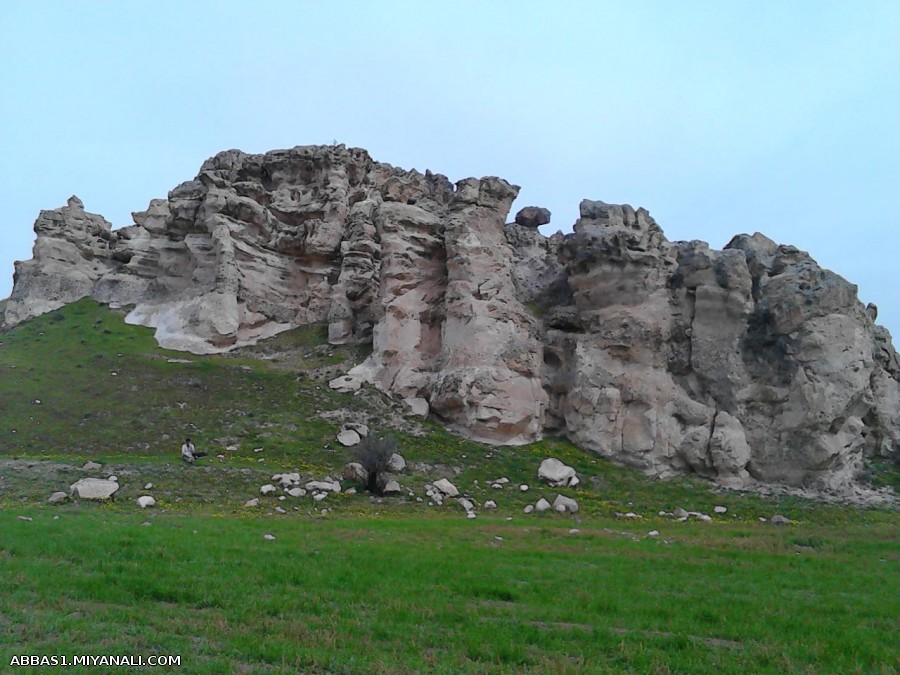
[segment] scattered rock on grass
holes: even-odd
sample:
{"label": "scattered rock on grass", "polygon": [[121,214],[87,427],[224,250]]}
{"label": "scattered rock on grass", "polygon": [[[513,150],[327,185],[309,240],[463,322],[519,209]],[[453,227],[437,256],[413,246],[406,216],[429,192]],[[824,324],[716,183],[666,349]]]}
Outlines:
{"label": "scattered rock on grass", "polygon": [[273,541],[277,538],[273,535],[268,533],[263,535],[263,539],[267,541]]}
{"label": "scattered rock on grass", "polygon": [[82,466],[82,470],[89,471],[102,469],[102,465],[98,463],[92,461],[88,461]]}
{"label": "scattered rock on grass", "polygon": [[460,494],[458,488],[445,478],[434,481],[433,486],[444,495],[448,497],[456,497]]}
{"label": "scattered rock on grass", "polygon": [[259,499],[257,498],[253,498],[245,502],[244,506],[247,507],[257,507],[259,503]]}
{"label": "scattered rock on grass", "polygon": [[781,515],[775,515],[771,517],[769,522],[774,525],[779,525],[779,526],[791,524],[793,522],[789,519]]}
{"label": "scattered rock on grass", "polygon": [[68,494],[64,492],[54,492],[47,500],[49,504],[54,504],[62,502],[68,500]]}
{"label": "scattered rock on grass", "polygon": [[392,494],[399,494],[403,491],[400,485],[397,480],[388,480],[385,484],[382,490],[383,494],[387,495]]}
{"label": "scattered rock on grass", "polygon": [[552,486],[557,487],[570,487],[580,484],[575,469],[554,458],[548,458],[543,460],[538,470],[538,478]]}
{"label": "scattered rock on grass", "polygon": [[94,478],[83,478],[70,486],[70,493],[77,495],[80,499],[93,500],[105,500],[111,498],[119,488],[119,484],[110,480]]}
{"label": "scattered rock on grass", "polygon": [[342,472],[342,477],[346,480],[354,482],[362,485],[366,485],[368,480],[368,473],[360,462],[350,462],[345,465]]}
{"label": "scattered rock on grass", "polygon": [[357,445],[361,439],[359,434],[355,431],[347,429],[342,429],[337,436],[337,441],[342,445],[346,447],[351,447]]}
{"label": "scattered rock on grass", "polygon": [[392,473],[401,473],[406,469],[407,463],[405,459],[398,453],[393,453],[389,459],[387,466],[387,470]]}
{"label": "scattered rock on grass", "polygon": [[267,495],[276,492],[276,486],[269,484],[261,486],[260,491],[261,495]]}
{"label": "scattered rock on grass", "polygon": [[534,510],[540,513],[544,512],[551,509],[551,505],[546,499],[542,498],[536,502],[534,506]]}
{"label": "scattered rock on grass", "polygon": [[575,500],[560,494],[558,494],[555,499],[552,506],[557,511],[562,513],[563,512],[577,513],[579,510],[579,506]]}
{"label": "scattered rock on grass", "polygon": [[723,506],[720,506],[716,505],[718,506],[714,506],[714,513],[719,514],[723,514],[727,512],[727,507]]}
{"label": "scattered rock on grass", "polygon": [[151,496],[146,495],[138,497],[137,502],[140,508],[144,509],[145,508],[154,507],[156,504],[156,500]]}

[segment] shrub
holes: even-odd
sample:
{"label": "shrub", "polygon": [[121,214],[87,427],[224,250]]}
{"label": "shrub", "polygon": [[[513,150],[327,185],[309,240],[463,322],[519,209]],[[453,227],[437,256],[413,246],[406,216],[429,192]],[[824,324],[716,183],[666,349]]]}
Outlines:
{"label": "shrub", "polygon": [[392,436],[376,436],[372,434],[362,439],[355,449],[356,459],[363,467],[367,473],[367,481],[366,488],[370,493],[380,495],[382,491],[382,484],[381,480],[382,474],[386,472],[391,456],[396,452],[397,442]]}

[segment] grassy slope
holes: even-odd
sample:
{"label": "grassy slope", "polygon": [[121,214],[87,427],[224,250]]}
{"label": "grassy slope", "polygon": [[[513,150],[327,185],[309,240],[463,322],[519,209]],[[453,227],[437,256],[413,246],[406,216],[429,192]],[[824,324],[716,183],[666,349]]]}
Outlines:
{"label": "grassy slope", "polygon": [[[281,502],[289,513],[275,516],[271,497],[255,512],[242,506],[275,471],[298,470],[309,476],[334,475],[350,455],[333,442],[339,424],[310,413],[342,408],[378,411],[381,399],[337,394],[313,376],[316,368],[360,355],[326,346],[321,328],[293,331],[239,357],[193,357],[166,353],[156,347],[149,330],[122,325],[121,317],[87,300],[0,334],[0,576],[0,642],[32,654],[79,648],[78,653],[178,652],[191,657],[185,672],[289,672],[332,668],[339,672],[484,672],[637,670],[647,672],[892,672],[899,664],[890,646],[897,643],[897,514],[847,509],[796,500],[716,493],[695,480],[653,481],[586,455],[565,441],[549,440],[524,448],[491,449],[453,436],[429,423],[423,437],[397,433],[406,459],[440,466],[404,476],[401,483],[419,496],[424,483],[443,472],[478,502],[495,498],[501,509],[467,522],[456,505],[435,508],[406,497],[373,504],[365,495],[328,497],[326,517],[310,499]],[[568,491],[584,508],[579,516],[522,516],[521,506],[557,492],[534,483],[535,468],[549,454],[577,467],[583,485]],[[43,505],[47,495],[84,475],[78,467],[91,458],[120,476],[120,498],[110,505],[74,504],[53,508]],[[675,523],[653,514],[679,506],[710,512],[714,503],[730,509],[713,523]],[[185,468],[176,458],[184,434],[227,458]],[[133,500],[150,481],[160,505],[152,514],[137,511]],[[756,521],[778,511],[801,523],[781,530]],[[491,490],[484,481],[504,475],[532,489]],[[614,520],[622,510],[641,513],[641,522]],[[272,353],[288,365],[254,359]],[[263,542],[262,532],[276,533],[277,542]],[[660,529],[660,539],[646,539],[649,529]]]}

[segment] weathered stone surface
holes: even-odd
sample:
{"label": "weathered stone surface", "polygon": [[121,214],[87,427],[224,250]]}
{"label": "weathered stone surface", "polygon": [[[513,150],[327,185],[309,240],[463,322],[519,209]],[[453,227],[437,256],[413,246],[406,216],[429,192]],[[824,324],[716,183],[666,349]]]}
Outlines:
{"label": "weathered stone surface", "polygon": [[351,447],[357,445],[361,439],[359,434],[355,431],[348,429],[342,429],[337,436],[337,441],[342,445],[346,447]]}
{"label": "weathered stone surface", "polygon": [[459,496],[459,492],[458,488],[445,478],[434,481],[433,486],[446,497],[455,497]]}
{"label": "weathered stone surface", "polygon": [[521,226],[531,228],[537,228],[550,222],[551,214],[549,210],[545,208],[530,206],[522,209],[515,215],[515,223]]}
{"label": "weathered stone surface", "polygon": [[389,459],[387,465],[387,471],[394,473],[401,473],[406,469],[407,463],[403,456],[398,453],[393,453]]}
{"label": "weathered stone surface", "polygon": [[576,500],[573,499],[560,494],[558,494],[551,505],[553,509],[559,512],[564,512],[577,513],[579,510],[579,506]]}
{"label": "weathered stone surface", "polygon": [[50,504],[54,504],[66,501],[69,495],[67,493],[58,491],[51,494],[47,501]]}
{"label": "weathered stone surface", "polygon": [[552,486],[561,487],[569,487],[578,485],[579,481],[575,469],[554,458],[547,458],[541,462],[538,471],[538,478],[542,481]]}
{"label": "weathered stone surface", "polygon": [[343,469],[342,476],[345,480],[351,481],[359,484],[365,486],[368,480],[368,473],[364,467],[359,462],[350,462],[345,465]]}
{"label": "weathered stone surface", "polygon": [[257,155],[228,150],[204,162],[198,175],[133,215],[134,225],[115,230],[73,196],[65,206],[38,215],[33,260],[17,263],[14,287],[2,322],[6,328],[85,296],[134,307],[126,320],[155,328],[161,346],[201,353],[224,351],[303,324],[324,323],[331,343],[372,342],[372,356],[328,385],[347,394],[374,385],[403,403],[413,415],[432,415],[464,435],[494,444],[527,444],[547,433],[562,434],[588,450],[659,477],[691,471],[731,487],[768,482],[835,489],[852,483],[867,457],[888,457],[900,451],[900,361],[886,329],[876,325],[877,308],[860,303],[854,286],[792,246],[779,245],[760,233],[738,235],[720,252],[699,241],[669,242],[647,210],[584,200],[572,234],[545,237],[535,228],[549,221],[549,211],[531,206],[505,224],[518,188],[498,178],[464,179],[453,185],[443,175],[406,171],[373,161],[366,151],[337,145],[299,147]]}
{"label": "weathered stone surface", "polygon": [[110,480],[94,478],[83,478],[70,486],[70,493],[81,499],[92,500],[103,500],[110,499],[120,487],[118,483]]}
{"label": "weathered stone surface", "polygon": [[137,503],[139,507],[143,509],[153,507],[156,505],[156,501],[154,497],[148,495],[144,495],[137,498]]}

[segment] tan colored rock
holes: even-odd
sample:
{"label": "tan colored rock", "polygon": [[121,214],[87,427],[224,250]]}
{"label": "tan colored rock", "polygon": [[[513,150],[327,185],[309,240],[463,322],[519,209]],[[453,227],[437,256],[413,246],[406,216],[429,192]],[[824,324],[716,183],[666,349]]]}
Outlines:
{"label": "tan colored rock", "polygon": [[820,266],[805,252],[776,243],[761,234],[738,235],[720,252],[701,242],[669,242],[647,210],[585,199],[572,235],[543,236],[536,228],[550,220],[547,210],[529,206],[505,224],[518,188],[498,178],[464,179],[453,185],[444,175],[403,170],[373,161],[364,150],[337,145],[299,147],[253,155],[230,149],[204,162],[197,176],[133,215],[134,224],[117,230],[73,197],[61,208],[39,213],[32,261],[17,263],[15,284],[2,323],[7,328],[83,297],[134,307],[126,320],[154,328],[161,346],[201,353],[225,351],[299,325],[325,323],[331,344],[372,343],[371,357],[328,385],[348,395],[375,386],[418,415],[432,415],[460,433],[485,442],[514,445],[538,440],[545,431],[566,435],[582,448],[661,477],[688,470],[733,487],[755,480],[835,488],[850,485],[869,457],[890,457],[900,449],[900,361],[887,331],[875,324],[878,308],[862,306],[855,286]]}

